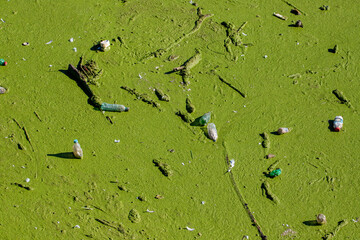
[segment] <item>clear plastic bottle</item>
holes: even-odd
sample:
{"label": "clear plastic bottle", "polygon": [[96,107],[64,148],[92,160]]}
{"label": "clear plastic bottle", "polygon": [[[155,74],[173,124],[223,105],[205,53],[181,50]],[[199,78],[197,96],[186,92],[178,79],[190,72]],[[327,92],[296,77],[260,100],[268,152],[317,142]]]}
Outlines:
{"label": "clear plastic bottle", "polygon": [[206,113],[202,116],[200,117],[199,121],[200,125],[204,125],[203,126],[205,125],[210,121],[211,117],[211,112],[207,112],[209,113]]}
{"label": "clear plastic bottle", "polygon": [[124,106],[125,105],[114,104],[102,103],[100,107],[101,110],[104,111],[122,112],[126,112],[129,111],[129,108]]}
{"label": "clear plastic bottle", "polygon": [[209,123],[207,127],[208,133],[208,137],[215,142],[217,140],[218,136],[216,127],[214,123]]}
{"label": "clear plastic bottle", "polygon": [[338,132],[342,129],[343,125],[343,120],[342,116],[336,116],[333,122],[333,127],[334,131]]}
{"label": "clear plastic bottle", "polygon": [[82,159],[83,157],[83,151],[77,139],[75,139],[74,142],[73,149],[73,153],[76,159],[77,158]]}

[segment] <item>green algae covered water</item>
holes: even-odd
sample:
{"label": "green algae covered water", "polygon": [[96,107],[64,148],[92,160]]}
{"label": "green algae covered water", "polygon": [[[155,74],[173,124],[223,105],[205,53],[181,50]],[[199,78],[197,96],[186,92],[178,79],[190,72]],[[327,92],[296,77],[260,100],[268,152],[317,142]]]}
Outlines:
{"label": "green algae covered water", "polygon": [[[244,1],[240,0],[214,1],[166,1],[110,0],[98,1],[2,0],[0,11],[0,55],[9,65],[0,67],[0,86],[8,90],[1,95],[0,142],[0,235],[3,239],[266,239],[357,239],[359,235],[359,149],[359,61],[360,43],[356,24],[359,20],[356,3],[352,1]],[[81,56],[97,63],[104,73],[91,88],[103,102],[129,106],[129,112],[103,112],[88,103],[88,97],[67,71],[69,63],[76,66]],[[206,128],[196,124],[198,118],[211,111],[211,120],[216,126],[219,138],[215,143],[207,137]],[[84,159],[75,159],[72,154],[73,139],[78,139],[84,152]],[[185,114],[187,97],[197,110],[187,115],[190,123],[175,114],[179,111]],[[333,132],[331,121],[340,114],[344,119],[344,126],[341,132]],[[96,45],[102,40],[110,40],[111,46],[107,52],[96,51]],[[154,89],[159,89],[170,98],[170,102],[160,101]],[[316,225],[316,214],[326,215],[327,224]],[[275,178],[269,178],[270,169],[280,168],[283,173]],[[292,128],[289,133],[277,136],[276,132],[279,127]],[[332,92],[338,88],[349,102],[341,100]],[[286,16],[286,21],[275,17],[274,12]],[[235,164],[229,172],[229,159],[235,159]],[[302,15],[289,13],[296,7]],[[138,95],[131,94],[122,87],[136,91]],[[304,28],[294,26],[299,19]],[[147,104],[142,99],[151,100],[157,104]],[[275,154],[274,158],[265,159],[266,154]]]}

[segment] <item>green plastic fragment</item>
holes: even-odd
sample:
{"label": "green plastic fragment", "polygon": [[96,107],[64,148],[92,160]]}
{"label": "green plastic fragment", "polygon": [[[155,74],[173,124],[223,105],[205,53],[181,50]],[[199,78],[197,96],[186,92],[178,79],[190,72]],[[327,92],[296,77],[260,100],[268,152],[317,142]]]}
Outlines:
{"label": "green plastic fragment", "polygon": [[280,175],[281,174],[281,170],[282,169],[278,168],[276,169],[271,172],[270,172],[269,176],[271,177],[275,177]]}
{"label": "green plastic fragment", "polygon": [[205,113],[202,117],[200,117],[199,121],[200,125],[204,125],[203,126],[205,125],[210,121],[211,117],[211,112],[207,112],[209,113]]}

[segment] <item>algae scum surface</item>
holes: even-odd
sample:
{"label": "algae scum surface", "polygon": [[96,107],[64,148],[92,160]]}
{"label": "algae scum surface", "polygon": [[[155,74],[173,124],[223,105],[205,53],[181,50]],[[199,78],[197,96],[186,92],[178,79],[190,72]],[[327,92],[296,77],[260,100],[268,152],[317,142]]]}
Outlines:
{"label": "algae scum surface", "polygon": [[[357,239],[359,235],[359,154],[359,61],[360,43],[356,24],[359,20],[356,1],[327,1],[323,3],[306,0],[290,2],[278,0],[266,1],[159,1],[113,0],[95,1],[3,0],[0,9],[0,57],[8,62],[8,66],[0,66],[0,85],[8,90],[1,95],[0,142],[0,213],[0,239],[225,239]],[[89,87],[99,102],[122,104],[129,108],[129,112],[101,112],[85,90],[67,70],[69,64],[76,66],[81,56],[94,61],[103,72]],[[209,112],[218,132],[216,143],[209,139],[206,127],[199,124],[199,117]],[[84,159],[75,159],[71,152],[73,139],[78,139],[84,153]],[[333,132],[331,122],[338,114],[344,117],[344,127],[341,132]],[[105,39],[110,40],[110,51],[96,51],[96,44]],[[327,224],[316,225],[316,214],[326,215]],[[280,127],[292,128],[289,133],[278,135],[274,133]],[[271,178],[271,171],[281,168],[281,175]],[[273,16],[274,12],[286,16],[286,21]],[[289,13],[296,6],[302,15]],[[294,26],[300,19],[304,28]]]}

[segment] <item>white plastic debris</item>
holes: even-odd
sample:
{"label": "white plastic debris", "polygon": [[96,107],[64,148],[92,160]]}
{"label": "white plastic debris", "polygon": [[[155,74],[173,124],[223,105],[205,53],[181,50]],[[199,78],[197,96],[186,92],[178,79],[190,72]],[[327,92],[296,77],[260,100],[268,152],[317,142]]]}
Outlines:
{"label": "white plastic debris", "polygon": [[74,38],[70,38],[69,40],[70,42],[74,42]]}
{"label": "white plastic debris", "polygon": [[73,49],[74,52],[77,52],[77,48],[75,46]]}
{"label": "white plastic debris", "polygon": [[79,225],[75,225],[74,228],[80,228],[80,226]]}
{"label": "white plastic debris", "polygon": [[269,57],[266,55],[264,55],[265,60],[267,58]]}
{"label": "white plastic debris", "polygon": [[243,32],[241,33],[245,36],[247,36],[247,34]]}
{"label": "white plastic debris", "polygon": [[146,210],[148,213],[152,213],[156,211],[152,211],[148,209]]}
{"label": "white plastic debris", "polygon": [[119,141],[121,140],[116,140],[115,138],[114,142],[117,143],[121,142]]}
{"label": "white plastic debris", "polygon": [[1,20],[4,24],[6,22],[1,18]]}
{"label": "white plastic debris", "polygon": [[27,182],[30,182],[30,178],[26,178],[25,181],[25,182],[29,183]]}
{"label": "white plastic debris", "polygon": [[50,41],[45,44],[51,44],[53,41],[51,39]]}
{"label": "white plastic debris", "polygon": [[194,231],[196,229],[192,228],[191,228],[187,226],[186,225],[186,229],[190,231]]}
{"label": "white plastic debris", "polygon": [[200,203],[204,205],[205,203],[205,201],[203,201]]}

